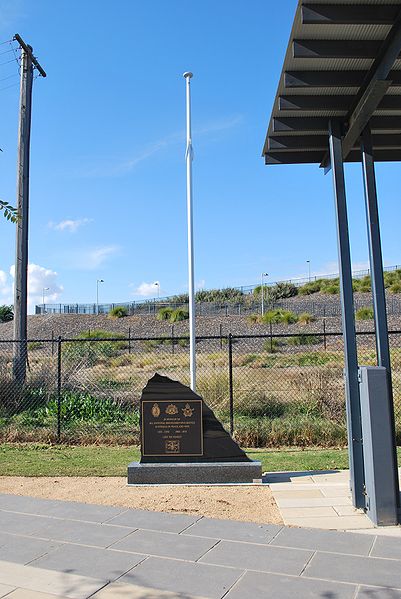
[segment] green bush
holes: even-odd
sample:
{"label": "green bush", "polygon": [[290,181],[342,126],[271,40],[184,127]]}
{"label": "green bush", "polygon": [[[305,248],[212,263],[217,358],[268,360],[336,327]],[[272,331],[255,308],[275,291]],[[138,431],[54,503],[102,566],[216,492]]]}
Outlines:
{"label": "green bush", "polygon": [[322,338],[319,336],[313,335],[301,334],[296,336],[290,337],[288,338],[287,343],[290,345],[297,346],[310,345],[314,345],[318,344],[322,342]]}
{"label": "green bush", "polygon": [[396,294],[401,293],[401,283],[395,282],[389,288],[389,292],[393,294]]}
{"label": "green bush", "polygon": [[109,311],[108,316],[111,318],[120,318],[128,316],[128,311],[126,307],[122,306],[116,306]]}
{"label": "green bush", "polygon": [[[138,413],[129,405],[120,405],[109,398],[98,398],[88,393],[66,392],[62,395],[60,408],[61,420],[68,424],[72,424],[78,422],[86,423],[87,422],[107,423],[126,422],[136,422],[138,419]],[[42,416],[50,417],[57,417],[58,411],[58,403],[56,398],[50,400],[45,407],[41,408],[41,412]]]}
{"label": "green bush", "polygon": [[[123,341],[107,341],[107,339],[124,339],[124,334],[107,331],[100,329],[81,333],[76,337],[76,341],[67,342],[62,344],[63,355],[66,359],[78,362],[86,366],[92,366],[101,360],[117,356],[119,352],[127,347],[127,343]],[[98,339],[106,339],[104,341],[96,341]],[[95,341],[88,341],[93,338]]]}
{"label": "green bush", "polygon": [[289,298],[294,297],[298,294],[298,289],[293,283],[283,283],[278,283],[275,285],[267,288],[268,290],[268,300],[271,302],[275,302],[281,299],[285,299]]}
{"label": "green bush", "polygon": [[170,318],[170,322],[174,323],[177,322],[187,320],[189,319],[189,313],[187,309],[181,308],[176,308],[172,313]]}
{"label": "green bush", "polygon": [[160,309],[159,309],[156,316],[157,319],[163,321],[169,321],[171,320],[171,316],[174,310],[170,307],[164,307]]}
{"label": "green bush", "polygon": [[320,278],[319,280],[313,281],[299,287],[298,290],[299,295],[310,295],[321,291],[322,281]]}
{"label": "green bush", "polygon": [[245,294],[241,290],[233,288],[226,288],[222,289],[200,290],[196,293],[195,298],[195,302],[220,302],[224,303],[229,302],[242,303]]}
{"label": "green bush", "polygon": [[335,294],[339,294],[340,289],[338,284],[332,284],[330,285],[329,285],[322,287],[321,291],[325,294],[329,294],[333,295]]}
{"label": "green bush", "polygon": [[314,316],[306,312],[302,313],[298,316],[298,322],[301,324],[310,324],[310,323],[315,321],[316,320]]}
{"label": "green bush", "polygon": [[356,311],[356,320],[369,320],[374,318],[374,312],[372,307],[362,307]]}
{"label": "green bush", "polygon": [[261,322],[265,323],[269,323],[280,324],[280,323],[291,324],[297,322],[298,319],[295,313],[283,309],[277,308],[279,309],[270,310],[264,314],[261,318]]}
{"label": "green bush", "polygon": [[0,308],[0,322],[8,322],[13,320],[14,316],[13,310],[13,306],[1,305]]}

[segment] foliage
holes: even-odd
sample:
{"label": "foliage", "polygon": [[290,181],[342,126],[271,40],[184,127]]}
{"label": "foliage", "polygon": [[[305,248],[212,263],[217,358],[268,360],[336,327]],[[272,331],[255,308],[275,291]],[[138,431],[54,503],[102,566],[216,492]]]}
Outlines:
{"label": "foliage", "polygon": [[172,313],[169,321],[173,323],[189,319],[189,313],[187,309],[183,308],[176,308]]}
{"label": "foliage", "polygon": [[278,308],[279,309],[274,309],[267,312],[261,317],[260,321],[264,323],[272,323],[277,324],[281,323],[290,324],[297,322],[298,319],[296,314],[290,311]]}
{"label": "foliage", "polygon": [[0,322],[8,322],[13,320],[14,316],[13,310],[13,306],[11,304],[10,306],[6,305],[1,305],[0,308]]}
{"label": "foliage", "polygon": [[[67,392],[62,395],[60,408],[61,418],[66,424],[73,424],[76,422],[88,422],[107,423],[139,421],[138,416],[134,411],[132,407],[128,405],[124,406],[118,404],[109,398],[99,398],[87,393]],[[50,400],[45,407],[42,408],[42,415],[48,417],[57,417],[58,411],[58,403],[56,398]]]}
{"label": "foliage", "polygon": [[310,323],[315,321],[316,320],[315,317],[310,314],[306,312],[299,314],[298,317],[298,322],[301,324],[310,324]]}
{"label": "foliage", "polygon": [[354,279],[353,282],[353,288],[354,292],[371,292],[371,280],[370,276],[365,276],[365,277],[358,279]]}
{"label": "foliage", "polygon": [[287,341],[288,345],[298,346],[309,345],[314,345],[318,344],[322,342],[322,338],[321,337],[316,335],[301,334],[291,337],[289,337]]}
{"label": "foliage", "polygon": [[294,297],[298,294],[298,289],[293,283],[283,283],[278,283],[275,285],[268,288],[268,300],[273,303],[281,299],[285,299],[289,298]]}
{"label": "foliage", "polygon": [[311,282],[308,283],[299,287],[298,290],[299,295],[310,295],[321,291],[322,285],[322,279],[318,279],[318,280]]}
{"label": "foliage", "polygon": [[389,288],[389,292],[393,294],[396,294],[401,293],[401,282],[395,282],[397,283],[393,283]]}
{"label": "foliage", "polygon": [[169,321],[171,320],[171,316],[174,310],[170,307],[164,307],[160,309],[159,309],[156,315],[156,319],[163,321]]}
{"label": "foliage", "polygon": [[[74,341],[63,343],[63,356],[71,362],[76,362],[83,366],[92,366],[99,361],[117,356],[121,350],[126,348],[126,342],[122,341],[107,341],[107,339],[124,339],[124,335],[120,333],[112,332],[100,329],[81,333],[76,337]],[[92,339],[105,339],[105,341],[89,341]]]}
{"label": "foliage", "polygon": [[2,200],[0,200],[0,211],[3,211],[3,214],[6,219],[11,222],[16,223],[19,219],[19,217],[17,209],[9,204],[9,203]]}
{"label": "foliage", "polygon": [[124,306],[115,306],[109,311],[108,316],[111,318],[115,318],[115,319],[124,317],[128,316],[128,311],[126,307]]}
{"label": "foliage", "polygon": [[374,318],[374,312],[372,307],[362,307],[357,310],[355,316],[357,321],[358,320],[369,320]]}
{"label": "foliage", "polygon": [[195,298],[195,302],[220,302],[224,303],[231,302],[242,302],[244,297],[244,293],[239,289],[233,288],[227,287],[229,288],[206,290],[200,290],[196,293]]}
{"label": "foliage", "polygon": [[185,308],[178,308],[174,309],[170,307],[164,307],[159,310],[157,314],[157,319],[163,321],[167,321],[173,323],[189,319],[189,311]]}

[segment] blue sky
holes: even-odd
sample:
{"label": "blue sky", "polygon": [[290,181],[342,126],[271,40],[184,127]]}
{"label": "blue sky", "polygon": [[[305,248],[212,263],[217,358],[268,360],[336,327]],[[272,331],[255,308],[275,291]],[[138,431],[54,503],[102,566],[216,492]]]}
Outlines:
{"label": "blue sky", "polygon": [[[338,270],[331,177],[312,165],[265,167],[261,152],[297,0],[283,0],[279,3],[262,0],[193,0],[122,0],[118,3],[102,0],[2,0],[0,8],[0,41],[7,41],[16,31],[30,44],[49,77],[34,80],[31,156],[30,261],[30,305],[41,302],[43,286],[47,302],[95,302],[97,278],[103,278],[99,301],[127,301],[155,295],[154,281],[159,281],[161,296],[187,290],[185,151],[185,70],[193,70],[192,89],[194,164],[195,277],[198,287],[207,288],[256,284],[262,271],[268,272],[270,280],[307,276],[307,260],[311,260],[312,275]],[[1,198],[15,204],[15,174],[18,104],[17,64],[0,64],[0,164]],[[400,167],[396,164],[377,165],[384,261],[388,265],[400,263]],[[365,268],[368,258],[360,164],[347,167],[350,228],[354,268]],[[11,301],[12,279],[10,272],[14,263],[14,226],[0,220],[0,303]],[[11,53],[0,56],[0,63],[13,58]]]}

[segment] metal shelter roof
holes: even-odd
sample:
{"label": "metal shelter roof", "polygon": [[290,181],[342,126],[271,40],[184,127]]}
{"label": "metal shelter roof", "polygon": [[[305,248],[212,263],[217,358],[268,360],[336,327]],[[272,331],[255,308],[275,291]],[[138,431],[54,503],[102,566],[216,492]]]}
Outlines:
{"label": "metal shelter roof", "polygon": [[328,136],[329,120],[340,120],[343,136],[343,161],[357,161],[361,160],[358,142],[361,132],[369,122],[371,127],[374,159],[378,161],[396,161],[401,159],[401,0],[299,0],[263,150],[266,164],[318,163],[322,166],[328,165]]}

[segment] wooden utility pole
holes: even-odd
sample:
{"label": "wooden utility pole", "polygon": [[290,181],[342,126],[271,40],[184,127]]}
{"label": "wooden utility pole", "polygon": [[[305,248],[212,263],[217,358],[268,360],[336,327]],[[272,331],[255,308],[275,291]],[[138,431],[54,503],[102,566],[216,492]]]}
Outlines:
{"label": "wooden utility pole", "polygon": [[14,379],[21,384],[25,381],[27,356],[27,314],[28,292],[28,230],[29,208],[29,171],[30,149],[31,113],[32,97],[33,71],[35,66],[42,76],[46,78],[46,73],[33,55],[33,48],[26,44],[18,34],[13,37],[20,44],[21,50],[20,99],[19,114],[17,173],[17,203],[18,219],[16,227],[16,247],[15,270],[14,301],[14,348],[13,370]]}

